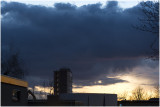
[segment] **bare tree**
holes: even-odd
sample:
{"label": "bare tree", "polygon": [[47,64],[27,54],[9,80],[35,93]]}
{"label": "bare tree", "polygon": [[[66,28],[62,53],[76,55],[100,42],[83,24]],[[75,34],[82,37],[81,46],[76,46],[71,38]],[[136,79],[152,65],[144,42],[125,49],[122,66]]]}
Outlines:
{"label": "bare tree", "polygon": [[155,98],[159,98],[159,85],[155,86],[154,86]]}
{"label": "bare tree", "polygon": [[23,79],[25,74],[26,76],[27,74],[27,70],[23,59],[21,58],[19,53],[21,52],[17,51],[17,48],[16,50],[13,44],[11,44],[5,49],[3,49],[1,53],[2,53],[1,58],[1,74],[11,76],[16,78]]}
{"label": "bare tree", "polygon": [[6,59],[2,59],[1,68],[2,74],[10,76],[17,78],[21,78],[20,79],[24,78],[24,72],[23,65],[22,67],[23,62],[20,58],[18,53],[17,52],[13,54],[9,56],[10,57]]}
{"label": "bare tree", "polygon": [[154,34],[155,36],[155,38],[151,45],[151,48],[153,52],[151,56],[149,58],[153,59],[154,60],[159,60],[159,44],[158,46],[159,40],[159,2],[145,1],[147,2],[142,2],[140,3],[142,12],[144,13],[145,17],[143,18],[139,18],[140,23],[141,24],[137,26],[133,26],[137,29],[142,30],[140,31],[150,32]]}
{"label": "bare tree", "polygon": [[118,95],[118,99],[122,100],[126,100],[128,95],[128,93],[129,92],[125,91],[124,92]]}
{"label": "bare tree", "polygon": [[43,89],[43,91],[45,99],[47,95],[46,94],[46,90],[45,89],[47,85],[45,79],[42,84],[43,86],[44,91]]}
{"label": "bare tree", "polygon": [[144,97],[143,100],[150,100],[148,99],[153,98],[153,94],[152,93],[151,95],[152,91],[147,91],[144,93]]}
{"label": "bare tree", "polygon": [[31,86],[33,94],[35,94],[36,89],[35,91],[36,87],[35,87],[38,82],[36,80],[32,80],[31,84],[32,82],[32,86]]}
{"label": "bare tree", "polygon": [[41,91],[39,91],[39,99],[43,99],[43,92]]}
{"label": "bare tree", "polygon": [[54,92],[53,87],[53,80],[48,80],[48,84],[50,91],[50,95],[53,95],[53,90]]}
{"label": "bare tree", "polygon": [[140,3],[142,11],[145,15],[147,17],[141,18],[139,18],[139,19],[141,23],[142,24],[138,27],[140,30],[150,32],[156,35],[157,36],[158,36],[159,30],[159,4],[158,0],[157,2],[148,1],[146,2],[142,2]]}
{"label": "bare tree", "polygon": [[132,99],[137,100],[144,100],[145,96],[145,94],[144,89],[139,86],[140,87],[138,87],[132,91]]}

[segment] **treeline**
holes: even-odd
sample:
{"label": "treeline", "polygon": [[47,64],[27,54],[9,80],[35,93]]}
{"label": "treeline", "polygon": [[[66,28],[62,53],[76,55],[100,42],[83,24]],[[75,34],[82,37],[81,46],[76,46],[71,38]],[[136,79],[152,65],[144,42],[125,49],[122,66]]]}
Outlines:
{"label": "treeline", "polygon": [[118,100],[139,100],[137,101],[144,100],[149,100],[151,98],[159,98],[159,86],[157,85],[158,86],[154,86],[152,90],[148,91],[144,89],[146,88],[141,88],[143,87],[139,86],[132,90],[132,92],[130,93],[126,91],[121,94],[118,94]]}

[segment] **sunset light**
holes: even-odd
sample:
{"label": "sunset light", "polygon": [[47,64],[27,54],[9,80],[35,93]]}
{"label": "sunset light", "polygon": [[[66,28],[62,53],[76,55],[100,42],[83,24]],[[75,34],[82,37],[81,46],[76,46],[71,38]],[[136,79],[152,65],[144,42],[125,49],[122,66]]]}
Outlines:
{"label": "sunset light", "polygon": [[2,106],[158,106],[159,104],[159,21],[159,0],[99,0],[1,0],[1,72]]}

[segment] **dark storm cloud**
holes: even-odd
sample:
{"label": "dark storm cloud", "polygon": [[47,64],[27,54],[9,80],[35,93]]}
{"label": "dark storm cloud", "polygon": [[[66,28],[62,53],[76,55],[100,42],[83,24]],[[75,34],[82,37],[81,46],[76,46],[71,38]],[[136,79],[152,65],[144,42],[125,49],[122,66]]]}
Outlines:
{"label": "dark storm cloud", "polygon": [[[110,1],[103,9],[100,3],[95,4],[85,5],[80,7],[70,4],[66,4],[60,3],[54,4],[54,7],[49,7],[30,5],[14,2],[6,3],[8,2],[2,2],[2,49],[6,48],[11,41],[14,42],[16,48],[17,48],[21,51],[21,55],[28,64],[30,68],[30,75],[35,76],[39,76],[43,78],[48,78],[48,76],[53,76],[52,71],[61,67],[69,67],[73,71],[74,81],[77,84],[83,85],[83,83],[89,85],[94,85],[94,81],[98,80],[102,80],[102,85],[106,84],[110,84],[119,82],[123,82],[123,80],[113,79],[111,81],[105,76],[112,72],[116,73],[119,72],[124,72],[128,70],[132,71],[132,68],[139,65],[143,65],[140,59],[150,55],[151,51],[150,49],[150,45],[154,39],[154,35],[150,33],[140,31],[132,27],[133,24],[138,24],[138,17],[144,17],[138,5],[132,8],[127,9],[123,10],[118,6],[118,2],[114,1]],[[106,78],[107,81],[103,80],[100,78]]]}
{"label": "dark storm cloud", "polygon": [[[118,79],[117,78],[105,78],[105,79],[96,80],[95,78],[93,81],[92,79],[88,79],[88,80],[80,80],[76,82],[76,84],[74,84],[79,86],[74,87],[74,88],[81,88],[81,86],[93,86],[93,85],[108,85],[108,84],[114,84],[114,83],[118,83],[118,82],[128,82],[124,80]],[[104,78],[104,77],[103,77]]]}

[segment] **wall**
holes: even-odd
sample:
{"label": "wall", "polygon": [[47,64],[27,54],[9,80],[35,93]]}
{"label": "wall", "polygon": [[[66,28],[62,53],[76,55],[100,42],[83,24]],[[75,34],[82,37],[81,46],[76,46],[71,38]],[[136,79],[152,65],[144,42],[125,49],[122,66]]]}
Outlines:
{"label": "wall", "polygon": [[[25,87],[18,86],[10,84],[5,83],[1,83],[1,105],[4,106],[27,106],[28,97],[27,92],[27,88]],[[20,90],[21,92],[20,96],[20,100],[18,101],[13,101],[12,98],[13,97],[12,94],[14,89]]]}
{"label": "wall", "polygon": [[27,88],[28,86],[28,82],[15,78],[3,75],[1,75],[1,105],[4,106],[27,106],[28,98]]}
{"label": "wall", "polygon": [[85,106],[89,106],[87,105],[92,106],[105,106],[103,105],[108,106],[117,106],[117,95],[115,94],[100,94],[92,93],[94,94],[90,93],[92,94],[88,93],[63,93],[65,94],[60,94],[60,99],[63,100],[73,100],[82,102],[84,105]]}

